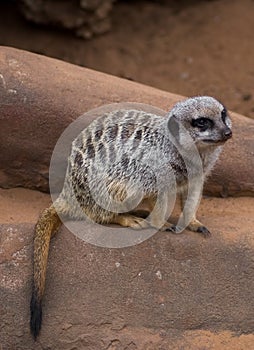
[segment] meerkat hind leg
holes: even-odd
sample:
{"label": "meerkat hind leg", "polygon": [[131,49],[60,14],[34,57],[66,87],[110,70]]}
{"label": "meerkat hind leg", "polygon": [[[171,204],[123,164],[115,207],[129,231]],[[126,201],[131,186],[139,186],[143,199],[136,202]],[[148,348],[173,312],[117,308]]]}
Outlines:
{"label": "meerkat hind leg", "polygon": [[148,198],[145,199],[145,203],[150,213],[149,221],[150,219],[150,225],[155,228],[156,228],[161,231],[170,231],[174,233],[178,233],[174,230],[175,225],[170,223],[166,221],[168,208],[168,197],[165,193],[165,197],[161,199],[163,200],[159,203],[158,204],[156,196],[152,196]]}
{"label": "meerkat hind leg", "polygon": [[125,227],[129,227],[133,229],[142,229],[150,227],[150,224],[144,219],[140,217],[129,214],[127,214],[123,213],[125,214],[120,214],[116,216],[110,220],[110,223],[114,224],[118,224]]}

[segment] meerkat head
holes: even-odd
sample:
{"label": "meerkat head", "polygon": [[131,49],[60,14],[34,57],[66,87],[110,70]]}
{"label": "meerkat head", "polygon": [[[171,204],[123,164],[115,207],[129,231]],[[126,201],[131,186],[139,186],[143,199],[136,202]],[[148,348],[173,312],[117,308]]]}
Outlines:
{"label": "meerkat head", "polygon": [[189,134],[197,147],[216,146],[221,145],[227,141],[228,139],[232,137],[231,124],[231,120],[225,107],[218,101],[215,98],[207,96],[196,97],[190,98],[176,104],[169,113],[168,124],[169,131],[174,134],[174,138],[178,134],[181,144],[184,144],[184,130]]}

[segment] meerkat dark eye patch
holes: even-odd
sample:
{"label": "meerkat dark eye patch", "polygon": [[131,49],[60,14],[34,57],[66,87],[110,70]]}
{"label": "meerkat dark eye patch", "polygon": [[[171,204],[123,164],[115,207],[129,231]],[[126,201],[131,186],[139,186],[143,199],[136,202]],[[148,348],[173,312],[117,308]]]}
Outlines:
{"label": "meerkat dark eye patch", "polygon": [[227,116],[227,112],[226,108],[224,108],[221,113],[221,117],[224,124],[225,124],[225,121]]}
{"label": "meerkat dark eye patch", "polygon": [[214,123],[211,119],[203,117],[199,117],[201,118],[193,119],[192,118],[191,125],[194,127],[198,128],[202,131],[204,131],[208,129],[213,127]]}

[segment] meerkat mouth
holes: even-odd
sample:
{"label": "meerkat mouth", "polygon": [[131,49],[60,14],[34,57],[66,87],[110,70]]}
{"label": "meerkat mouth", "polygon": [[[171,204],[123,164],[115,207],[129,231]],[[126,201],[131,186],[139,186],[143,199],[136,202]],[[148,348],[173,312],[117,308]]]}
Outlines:
{"label": "meerkat mouth", "polygon": [[202,140],[202,142],[212,144],[218,145],[219,144],[223,144],[227,141],[225,140],[217,140],[206,139]]}

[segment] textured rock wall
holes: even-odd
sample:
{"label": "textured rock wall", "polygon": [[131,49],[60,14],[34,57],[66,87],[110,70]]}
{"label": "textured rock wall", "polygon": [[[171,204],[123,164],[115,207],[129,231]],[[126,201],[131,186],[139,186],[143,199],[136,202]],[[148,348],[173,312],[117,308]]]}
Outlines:
{"label": "textured rock wall", "polygon": [[79,37],[90,38],[94,35],[103,33],[110,29],[110,19],[109,14],[112,8],[112,4],[114,0],[82,0],[78,1],[58,0],[51,1],[49,0],[22,0],[20,3],[20,8],[25,17],[29,20],[36,23],[60,27],[73,30]]}

